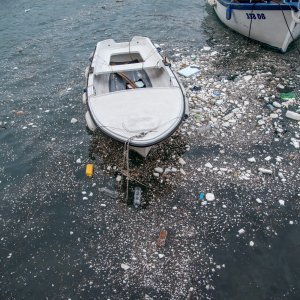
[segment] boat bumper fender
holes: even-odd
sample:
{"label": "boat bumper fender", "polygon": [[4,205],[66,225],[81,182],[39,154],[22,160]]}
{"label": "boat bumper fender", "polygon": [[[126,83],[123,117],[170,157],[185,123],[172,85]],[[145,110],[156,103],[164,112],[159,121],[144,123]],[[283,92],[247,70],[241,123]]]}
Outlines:
{"label": "boat bumper fender", "polygon": [[300,23],[300,14],[299,10],[296,14],[294,10],[291,10],[292,17],[295,23],[298,23],[296,24]]}
{"label": "boat bumper fender", "polygon": [[87,100],[86,94],[85,92],[82,96],[82,100],[83,104],[86,104]]}
{"label": "boat bumper fender", "polygon": [[86,123],[88,128],[93,132],[97,129],[97,127],[93,121],[89,112],[88,110],[85,115]]}
{"label": "boat bumper fender", "polygon": [[216,6],[216,0],[208,0],[208,4],[212,6]]}

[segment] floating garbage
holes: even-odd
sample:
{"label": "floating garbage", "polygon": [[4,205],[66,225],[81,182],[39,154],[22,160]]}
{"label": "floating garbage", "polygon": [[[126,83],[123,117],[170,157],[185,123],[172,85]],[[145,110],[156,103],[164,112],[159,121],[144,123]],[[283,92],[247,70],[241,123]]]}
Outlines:
{"label": "floating garbage", "polygon": [[288,110],[286,113],[286,117],[297,121],[300,121],[300,114],[295,112],[291,111]]}
{"label": "floating garbage", "polygon": [[167,231],[165,230],[161,230],[159,236],[158,240],[157,241],[157,246],[160,247],[165,246],[165,244],[167,236]]}
{"label": "floating garbage", "polygon": [[258,171],[263,174],[272,174],[272,170],[263,168],[258,168]]}
{"label": "floating garbage", "polygon": [[215,197],[213,193],[207,193],[205,197],[207,201],[211,201],[215,200]]}
{"label": "floating garbage", "polygon": [[178,71],[179,74],[185,77],[189,77],[200,72],[200,69],[196,66],[189,66],[185,68]]}
{"label": "floating garbage", "polygon": [[141,203],[141,199],[142,189],[139,187],[135,187],[134,193],[134,197],[133,204],[135,208],[138,208],[139,207]]}
{"label": "floating garbage", "polygon": [[205,196],[205,193],[203,192],[202,191],[199,195],[199,199],[202,200],[204,200]]}
{"label": "floating garbage", "polygon": [[92,177],[93,175],[94,168],[93,164],[87,164],[86,167],[86,176],[88,177]]}
{"label": "floating garbage", "polygon": [[121,266],[122,269],[126,271],[131,268],[130,267],[130,266],[126,264],[122,263]]}
{"label": "floating garbage", "polygon": [[276,108],[271,104],[269,102],[266,106],[269,110],[274,111]]}
{"label": "floating garbage", "polygon": [[105,187],[104,188],[100,188],[99,191],[103,193],[109,197],[111,198],[115,198],[114,199],[118,197],[118,193],[115,191],[113,191]]}
{"label": "floating garbage", "polygon": [[190,89],[193,91],[200,91],[202,89],[201,86],[197,86],[195,85]]}
{"label": "floating garbage", "polygon": [[281,100],[286,100],[295,99],[296,96],[294,92],[282,93],[284,92],[280,93],[280,96]]}
{"label": "floating garbage", "polygon": [[221,92],[219,91],[213,91],[212,94],[213,97],[219,97],[221,94]]}

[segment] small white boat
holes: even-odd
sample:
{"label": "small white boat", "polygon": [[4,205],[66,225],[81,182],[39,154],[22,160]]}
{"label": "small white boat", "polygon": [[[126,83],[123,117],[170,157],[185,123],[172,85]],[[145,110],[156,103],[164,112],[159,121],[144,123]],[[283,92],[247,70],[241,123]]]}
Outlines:
{"label": "small white boat", "polygon": [[243,35],[271,46],[279,49],[280,51],[285,52],[291,42],[295,41],[300,35],[300,0],[215,0],[208,0],[208,3],[213,6],[214,9],[220,20],[227,26]]}
{"label": "small white boat", "polygon": [[161,142],[171,135],[188,115],[188,104],[185,96],[185,92],[176,75],[172,70],[170,63],[163,59],[157,49],[147,37],[133,37],[130,42],[117,43],[111,39],[98,42],[94,53],[91,59],[91,64],[86,73],[87,79],[87,87],[82,101],[87,104],[86,120],[88,128],[93,131],[98,128],[109,137],[126,144],[133,150],[146,157],[152,146]]}

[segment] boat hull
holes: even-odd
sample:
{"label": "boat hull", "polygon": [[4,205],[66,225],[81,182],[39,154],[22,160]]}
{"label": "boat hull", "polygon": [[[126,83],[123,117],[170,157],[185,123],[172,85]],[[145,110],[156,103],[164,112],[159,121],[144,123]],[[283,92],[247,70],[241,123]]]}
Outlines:
{"label": "boat hull", "polygon": [[[161,142],[174,133],[181,123],[188,115],[188,104],[183,87],[168,63],[166,63],[153,45],[148,39],[136,37],[129,43],[116,43],[112,40],[106,40],[98,43],[89,68],[86,75],[87,79],[87,84],[83,101],[87,105],[86,122],[89,129],[93,131],[98,129],[108,136],[117,141],[128,144],[130,150],[135,151],[146,158],[152,146]],[[108,59],[103,59],[106,50],[115,52],[107,56],[111,61],[107,64]],[[148,46],[148,51],[139,45],[144,42]],[[152,66],[148,60],[150,56],[153,60]],[[142,87],[134,85],[142,82]],[[128,84],[132,84],[134,88],[128,88]],[[131,51],[127,54],[127,47]]]}
{"label": "boat hull", "polygon": [[238,3],[230,4],[223,0],[215,0],[212,4],[217,15],[224,24],[235,31],[250,38],[279,49],[280,51],[285,52],[292,41],[297,39],[300,35],[300,11],[296,12],[292,9],[290,9],[286,6],[281,6],[274,4],[262,4],[258,5],[248,4],[236,4]]}

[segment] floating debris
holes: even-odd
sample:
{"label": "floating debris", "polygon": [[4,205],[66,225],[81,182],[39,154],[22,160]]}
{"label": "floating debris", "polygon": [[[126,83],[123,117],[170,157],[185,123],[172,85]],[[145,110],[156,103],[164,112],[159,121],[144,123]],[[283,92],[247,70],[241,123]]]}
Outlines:
{"label": "floating debris", "polygon": [[167,231],[165,230],[161,230],[159,234],[159,237],[156,244],[157,244],[158,247],[162,247],[165,246],[167,235]]}
{"label": "floating debris", "polygon": [[196,74],[200,72],[200,69],[196,66],[189,66],[185,68],[178,71],[179,74],[185,77],[189,77]]}

